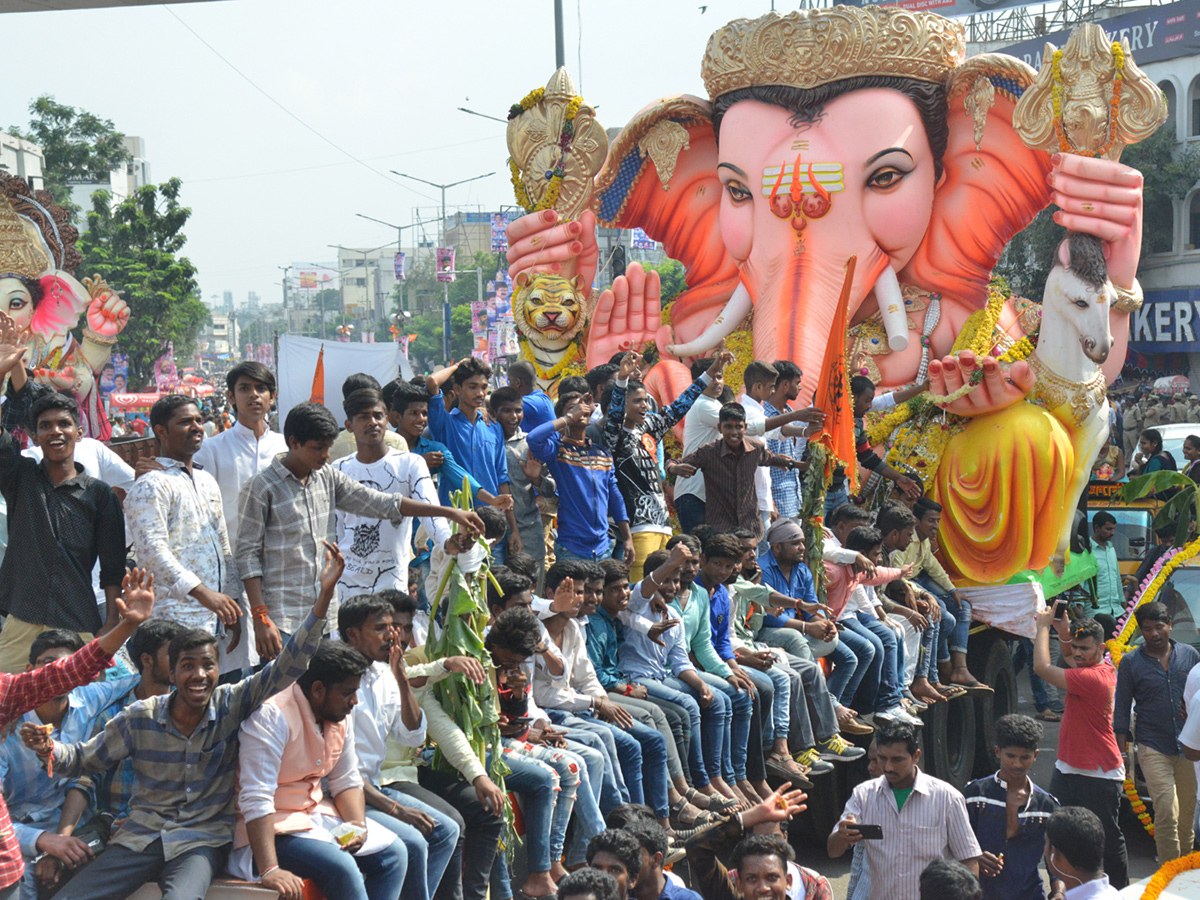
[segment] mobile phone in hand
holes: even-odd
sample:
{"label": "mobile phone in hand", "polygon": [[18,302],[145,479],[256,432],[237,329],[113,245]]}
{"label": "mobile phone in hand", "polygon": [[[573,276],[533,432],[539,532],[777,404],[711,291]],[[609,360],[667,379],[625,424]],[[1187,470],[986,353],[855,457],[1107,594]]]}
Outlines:
{"label": "mobile phone in hand", "polygon": [[873,824],[854,824],[853,828],[858,831],[863,840],[882,840],[883,836],[883,830],[881,825]]}

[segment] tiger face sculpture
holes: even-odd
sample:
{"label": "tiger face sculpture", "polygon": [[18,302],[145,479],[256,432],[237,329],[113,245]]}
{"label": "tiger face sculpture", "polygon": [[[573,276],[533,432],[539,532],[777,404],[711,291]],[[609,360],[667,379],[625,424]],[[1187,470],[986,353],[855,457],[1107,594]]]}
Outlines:
{"label": "tiger face sculpture", "polygon": [[569,363],[579,351],[576,340],[587,323],[589,309],[582,293],[585,286],[580,276],[570,279],[555,274],[522,272],[516,279],[517,290],[512,299],[514,321],[525,353],[531,355],[537,371],[539,387],[554,396],[564,362]]}

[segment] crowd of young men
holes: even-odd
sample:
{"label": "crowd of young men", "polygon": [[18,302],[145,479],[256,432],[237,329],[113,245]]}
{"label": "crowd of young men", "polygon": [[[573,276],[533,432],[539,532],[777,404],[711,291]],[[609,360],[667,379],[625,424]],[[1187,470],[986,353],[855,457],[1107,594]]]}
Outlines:
{"label": "crowd of young men", "polygon": [[[907,819],[951,829],[941,840],[914,830],[904,846],[862,852],[872,897],[914,897],[924,864],[949,852],[982,872],[984,885],[1031,881],[1025,860],[998,865],[964,803],[916,768],[918,712],[980,686],[964,663],[970,607],[933,556],[940,508],[860,442],[859,464],[895,482],[903,499],[871,515],[849,501],[830,507],[825,542],[826,603],[818,602],[799,515],[805,441],[823,418],[817,409],[793,407],[802,374],[789,362],[751,364],[740,403],[722,381],[729,352],[694,365],[695,382],[671,405],[658,410],[640,378],[641,357],[622,353],[584,379],[564,378],[555,402],[538,389],[530,366],[516,363],[502,388],[487,364],[471,358],[409,383],[352,375],[343,386],[344,424],[316,402],[280,411],[282,435],[267,425],[277,393],[272,371],[252,361],[231,368],[226,387],[237,423],[208,437],[201,408],[187,396],[163,396],[149,414],[158,454],[129,471],[80,440],[74,400],[37,390],[21,368],[10,323],[0,320],[0,375],[10,375],[7,403],[26,410],[37,456],[0,434],[0,487],[8,503],[10,546],[0,571],[7,616],[0,634],[0,668],[28,686],[4,717],[22,720],[0,749],[0,772],[14,827],[0,848],[0,896],[120,899],[152,880],[169,900],[203,897],[214,877],[230,874],[300,900],[307,879],[332,900],[502,900],[592,895],[647,900],[689,894],[662,866],[687,844],[694,884],[708,900],[769,892],[778,900],[795,884],[809,900],[830,897],[824,878],[793,864],[779,825],[802,808],[809,777],[865,755],[844,737],[874,733],[881,777],[859,787],[829,845],[835,856],[861,838],[852,825],[890,810],[897,840]],[[480,654],[430,658],[425,639],[446,624],[430,610],[446,567],[480,568],[479,536],[489,544],[488,625]],[[501,740],[480,750],[472,713],[435,688],[449,678],[496,688]],[[487,773],[500,755],[524,825],[525,878],[513,884],[504,818],[509,798]],[[1003,766],[1010,746],[1036,751],[1017,726],[994,784],[1031,800],[1018,765]],[[100,683],[79,686],[132,634],[125,655]],[[873,384],[853,382],[858,424],[875,401]],[[682,423],[681,458],[666,459],[661,439]],[[464,488],[478,505],[468,512],[450,502]],[[904,866],[880,869],[890,852],[905,854]],[[672,532],[671,501],[685,529]],[[127,556],[146,571],[126,575]]]}

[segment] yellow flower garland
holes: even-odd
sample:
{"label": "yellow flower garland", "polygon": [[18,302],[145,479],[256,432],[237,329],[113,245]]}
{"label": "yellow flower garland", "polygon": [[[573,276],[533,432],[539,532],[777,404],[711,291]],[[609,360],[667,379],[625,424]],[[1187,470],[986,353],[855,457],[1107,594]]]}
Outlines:
{"label": "yellow flower garland", "polygon": [[1177,875],[1183,872],[1200,869],[1200,852],[1195,852],[1165,863],[1151,878],[1141,896],[1141,900],[1157,900]]}
{"label": "yellow flower garland", "polygon": [[576,360],[580,351],[579,342],[574,342],[568,347],[561,360],[548,370],[542,369],[533,354],[526,339],[522,337],[519,342],[523,358],[533,364],[539,379],[552,380],[560,376],[567,367]]}
{"label": "yellow flower garland", "polygon": [[[1153,601],[1165,583],[1180,565],[1200,554],[1200,537],[1175,554],[1160,570],[1151,583],[1146,587],[1134,609]],[[1137,624],[1131,609],[1121,633],[1106,643],[1114,665],[1119,665],[1121,657],[1132,649],[1129,643]]]}
{"label": "yellow flower garland", "polygon": [[1149,814],[1145,805],[1137,793],[1131,774],[1127,774],[1124,783],[1124,790],[1134,812],[1149,835],[1154,838],[1155,832],[1153,820]]}
{"label": "yellow flower garland", "polygon": [[[574,121],[583,103],[582,96],[574,96],[569,100],[566,108],[559,138],[560,156],[553,169],[547,172],[549,182],[541,200],[534,203],[524,185],[520,168],[514,159],[509,158],[510,178],[517,201],[527,213],[536,212],[552,208],[558,199],[565,174],[565,160],[570,148],[570,142],[574,135]],[[519,102],[511,107],[508,118],[512,120],[542,100],[545,93],[545,88],[536,88]]]}

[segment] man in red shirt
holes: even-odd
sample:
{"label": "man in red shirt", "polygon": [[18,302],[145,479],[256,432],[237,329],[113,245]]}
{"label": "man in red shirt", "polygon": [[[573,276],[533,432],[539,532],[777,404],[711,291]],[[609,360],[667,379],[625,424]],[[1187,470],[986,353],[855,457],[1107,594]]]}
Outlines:
{"label": "man in red shirt", "polygon": [[[1085,618],[1070,624],[1065,613],[1056,620],[1052,606],[1038,614],[1034,651],[1034,672],[1044,680],[1066,692],[1066,704],[1060,729],[1058,752],[1050,790],[1063,806],[1082,806],[1093,811],[1101,819],[1105,833],[1104,868],[1113,887],[1119,890],[1128,885],[1126,846],[1118,821],[1122,785],[1125,775],[1124,763],[1113,730],[1113,713],[1116,670],[1105,658],[1104,629],[1095,619]],[[1053,623],[1067,669],[1052,665],[1050,653],[1050,628]]]}

